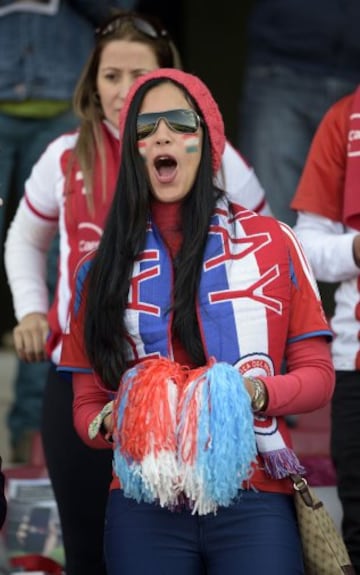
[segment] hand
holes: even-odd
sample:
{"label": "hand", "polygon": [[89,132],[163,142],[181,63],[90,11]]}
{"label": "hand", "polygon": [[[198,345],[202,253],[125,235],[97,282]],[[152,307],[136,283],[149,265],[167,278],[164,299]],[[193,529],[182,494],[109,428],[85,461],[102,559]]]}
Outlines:
{"label": "hand", "polygon": [[244,380],[245,387],[250,396],[251,400],[251,406],[254,413],[257,413],[266,409],[268,402],[268,395],[266,387],[264,383],[260,379],[251,377],[245,377]]}
{"label": "hand", "polygon": [[103,426],[106,431],[106,435],[112,435],[114,427],[113,416],[113,414],[111,413],[104,418],[103,422]]}
{"label": "hand", "polygon": [[251,400],[252,400],[254,393],[254,386],[253,382],[245,377],[244,376],[243,383],[244,381],[244,385],[249,395]]}
{"label": "hand", "polygon": [[353,242],[353,254],[354,260],[357,266],[360,267],[360,234],[356,234],[354,237]]}
{"label": "hand", "polygon": [[36,312],[25,315],[13,331],[14,345],[18,356],[22,361],[31,362],[43,361],[46,359],[45,344],[48,334],[49,328],[46,314]]}

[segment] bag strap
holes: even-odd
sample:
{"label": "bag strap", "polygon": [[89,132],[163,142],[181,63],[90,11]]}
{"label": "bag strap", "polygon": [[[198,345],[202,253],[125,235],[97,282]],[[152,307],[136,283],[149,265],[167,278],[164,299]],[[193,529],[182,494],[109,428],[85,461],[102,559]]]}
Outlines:
{"label": "bag strap", "polygon": [[[293,483],[294,490],[299,493],[304,502],[308,507],[315,508],[317,507],[317,503],[314,500],[311,493],[307,480],[299,474],[290,474],[290,477]],[[320,501],[320,507],[322,504]]]}

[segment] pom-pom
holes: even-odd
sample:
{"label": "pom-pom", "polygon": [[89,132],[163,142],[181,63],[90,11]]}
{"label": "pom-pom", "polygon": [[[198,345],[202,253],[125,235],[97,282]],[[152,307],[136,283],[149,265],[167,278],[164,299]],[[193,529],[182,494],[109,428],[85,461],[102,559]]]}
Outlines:
{"label": "pom-pom", "polygon": [[125,495],[140,500],[152,501],[159,500],[161,505],[175,504],[176,500],[176,491],[174,484],[178,478],[176,447],[176,414],[178,387],[184,377],[179,365],[166,359],[146,361],[127,371],[122,378],[117,399],[115,403],[115,448],[114,469],[120,479]]}
{"label": "pom-pom", "polygon": [[[179,461],[184,493],[191,501],[194,512],[205,514],[215,510],[220,505],[229,506],[237,495],[243,481],[249,478],[257,452],[250,398],[243,383],[242,377],[237,370],[227,363],[222,362],[213,364],[194,379],[189,372],[189,381],[185,387],[178,409],[178,427],[177,432]],[[194,424],[197,420],[196,429]]]}
{"label": "pom-pom", "polygon": [[192,511],[201,515],[216,511],[218,505],[229,506],[237,495],[243,481],[249,477],[257,452],[250,398],[243,383],[242,377],[237,370],[227,363],[216,363],[212,359],[207,366],[193,370],[189,370],[172,361],[162,358],[157,360],[148,360],[127,371],[123,376],[115,404],[115,440],[114,469],[120,480],[125,496],[133,497],[138,501],[159,502],[161,506],[175,508],[187,500]]}

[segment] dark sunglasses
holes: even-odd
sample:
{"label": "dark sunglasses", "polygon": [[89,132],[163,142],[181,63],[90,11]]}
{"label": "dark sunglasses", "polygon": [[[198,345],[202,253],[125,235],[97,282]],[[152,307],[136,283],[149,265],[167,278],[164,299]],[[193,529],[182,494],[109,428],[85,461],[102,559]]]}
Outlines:
{"label": "dark sunglasses", "polygon": [[140,140],[146,138],[155,132],[161,119],[164,120],[170,129],[175,132],[184,134],[189,133],[195,133],[198,129],[201,123],[200,117],[198,115],[195,111],[186,109],[178,109],[161,112],[139,114],[137,118],[137,139]]}
{"label": "dark sunglasses", "polygon": [[98,39],[113,33],[125,21],[131,22],[135,29],[147,36],[154,39],[159,38],[164,38],[168,37],[168,33],[166,30],[156,26],[155,24],[149,22],[141,17],[129,15],[119,15],[109,22],[100,27],[95,30],[95,37]]}

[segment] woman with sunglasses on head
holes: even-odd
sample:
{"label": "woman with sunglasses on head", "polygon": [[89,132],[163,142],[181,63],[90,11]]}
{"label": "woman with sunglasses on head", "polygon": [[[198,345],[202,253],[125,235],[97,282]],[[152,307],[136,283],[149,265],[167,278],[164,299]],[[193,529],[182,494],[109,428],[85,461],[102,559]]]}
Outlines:
{"label": "woman with sunglasses on head", "polygon": [[[161,69],[139,78],[131,89],[119,118],[122,137],[120,167],[114,198],[99,247],[79,262],[72,299],[68,332],[64,337],[60,369],[72,374],[74,393],[74,421],[78,433],[89,446],[113,449],[113,475],[107,508],[104,540],[107,575],[142,575],[149,573],[183,575],[264,575],[303,575],[302,550],[292,498],[292,484],[288,474],[303,471],[291,447],[284,415],[315,410],[329,401],[335,380],[327,340],[332,335],[325,319],[316,285],[298,242],[288,226],[233,203],[213,179],[220,165],[225,143],[222,117],[211,94],[199,78],[175,69]],[[281,375],[281,365],[285,356],[289,372]]]}
{"label": "woman with sunglasses on head", "polygon": [[[27,361],[41,361],[47,353],[54,362],[50,370],[44,397],[42,435],[46,461],[59,509],[66,556],[66,575],[101,575],[105,569],[101,566],[103,522],[108,483],[111,472],[111,457],[107,450],[100,453],[85,446],[74,430],[72,419],[72,386],[57,369],[71,294],[71,280],[79,258],[98,245],[107,213],[112,199],[118,169],[119,145],[118,116],[130,87],[137,77],[160,67],[180,67],[179,55],[168,34],[156,20],[134,13],[123,12],[117,14],[97,31],[95,48],[80,78],[74,98],[75,109],[81,121],[78,132],[63,135],[51,144],[35,166],[26,185],[26,192],[10,228],[6,243],[6,267],[19,324],[14,331],[15,346],[19,356]],[[253,172],[235,150],[227,143],[223,157],[223,162],[216,176],[239,201],[255,211],[270,212],[263,191]],[[44,264],[49,243],[57,228],[60,232],[60,255],[57,297],[49,312],[44,273]]]}

